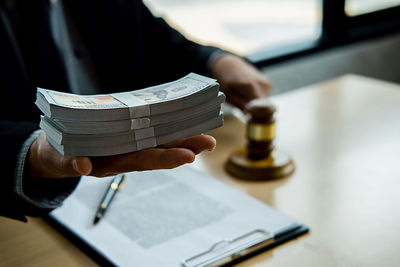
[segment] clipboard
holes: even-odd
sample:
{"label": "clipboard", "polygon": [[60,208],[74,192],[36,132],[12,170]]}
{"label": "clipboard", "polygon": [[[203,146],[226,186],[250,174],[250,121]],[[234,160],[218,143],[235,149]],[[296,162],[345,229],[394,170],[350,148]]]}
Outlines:
{"label": "clipboard", "polygon": [[182,261],[182,267],[203,267],[226,266],[238,263],[246,259],[296,237],[308,232],[308,228],[304,226],[300,226],[287,232],[275,236],[271,233],[262,229],[257,229],[232,239],[224,239],[212,245],[209,249]]}
{"label": "clipboard", "polygon": [[[293,219],[275,210],[243,193],[232,188],[187,166],[172,170],[133,174],[129,177],[124,188],[129,188],[129,179],[141,178],[148,180],[159,175],[164,181],[168,175],[179,182],[183,182],[201,191],[219,197],[227,203],[233,202],[235,206],[242,204],[246,205],[227,216],[204,226],[200,229],[195,229],[169,240],[146,249],[141,249],[136,243],[130,247],[125,246],[130,242],[122,233],[119,237],[115,237],[117,231],[110,229],[106,216],[96,227],[91,227],[85,221],[92,221],[95,210],[86,215],[88,209],[83,209],[74,192],[61,208],[57,209],[50,214],[48,221],[60,231],[69,238],[87,254],[101,265],[128,266],[170,266],[183,267],[230,266],[287,241],[295,238],[309,231],[307,227]],[[109,184],[109,180],[84,177],[82,182]],[[258,218],[248,217],[252,212],[258,214],[260,218],[266,220],[258,222]],[[121,250],[126,250],[126,259],[121,259]],[[70,216],[82,211],[82,216]],[[117,208],[118,201],[111,207]],[[87,195],[88,190],[81,189]],[[210,193],[211,188],[217,192]],[[251,228],[251,225],[255,225],[259,227]],[[153,257],[149,255],[158,255],[158,257]],[[274,222],[268,226],[269,221]],[[225,231],[230,226],[234,227]],[[80,191],[79,185],[76,191]],[[107,215],[111,215],[111,209]],[[119,193],[115,198],[118,200]]]}

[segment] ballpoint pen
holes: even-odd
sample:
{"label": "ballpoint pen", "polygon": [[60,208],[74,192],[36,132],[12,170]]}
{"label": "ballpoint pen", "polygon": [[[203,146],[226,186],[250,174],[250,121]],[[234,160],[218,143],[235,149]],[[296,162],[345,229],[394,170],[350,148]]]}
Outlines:
{"label": "ballpoint pen", "polygon": [[114,177],[105,194],[96,212],[95,218],[94,219],[93,223],[95,226],[104,215],[107,209],[111,203],[116,193],[119,189],[125,178],[125,174],[119,174]]}

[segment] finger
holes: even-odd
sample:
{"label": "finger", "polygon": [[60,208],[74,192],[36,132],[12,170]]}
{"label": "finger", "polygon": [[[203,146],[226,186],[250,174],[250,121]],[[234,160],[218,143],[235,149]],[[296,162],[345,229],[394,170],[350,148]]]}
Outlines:
{"label": "finger", "polygon": [[259,87],[258,82],[247,82],[245,83],[235,84],[231,86],[231,87],[230,91],[235,95],[242,98],[246,101],[249,101],[253,99],[258,98],[260,97],[260,93],[258,87]]}
{"label": "finger", "polygon": [[230,94],[235,95],[239,97],[244,99],[245,101],[249,101],[257,98],[261,98],[266,97],[269,95],[271,87],[270,83],[266,80],[262,79],[258,80],[242,83],[232,84],[229,89]]}
{"label": "finger", "polygon": [[261,97],[261,98],[269,96],[271,92],[272,88],[272,85],[269,80],[263,79],[258,82],[259,84],[259,97]]}
{"label": "finger", "polygon": [[245,110],[246,104],[250,101],[233,94],[228,96],[227,97],[227,102],[228,102],[237,107],[241,109],[241,110]]}
{"label": "finger", "polygon": [[105,157],[92,157],[93,169],[90,175],[101,177],[113,175],[124,172],[139,171],[162,169],[169,169],[177,167],[184,164],[193,162],[195,157],[194,152],[188,149],[182,148],[172,148],[168,149],[160,148],[152,148],[136,152],[120,155]]}
{"label": "finger", "polygon": [[92,163],[89,157],[72,157],[75,158],[75,164],[73,161],[72,165],[73,164],[76,171],[81,175],[88,175],[92,170]]}
{"label": "finger", "polygon": [[206,150],[213,151],[216,145],[216,142],[215,138],[209,135],[199,135],[195,136],[176,140],[167,144],[162,145],[162,147],[167,148],[178,148],[178,147],[182,148],[186,148],[191,150],[196,154]]}
{"label": "finger", "polygon": [[48,171],[47,177],[63,178],[64,177],[73,177],[77,176],[86,175],[91,172],[92,166],[90,159],[87,157],[81,157],[63,156],[57,151],[51,147],[51,149],[45,149],[47,150],[42,157],[42,161],[46,167]]}

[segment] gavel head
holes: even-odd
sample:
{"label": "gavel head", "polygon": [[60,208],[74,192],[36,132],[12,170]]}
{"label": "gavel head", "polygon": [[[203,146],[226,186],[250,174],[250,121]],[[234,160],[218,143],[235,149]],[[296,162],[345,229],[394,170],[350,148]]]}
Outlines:
{"label": "gavel head", "polygon": [[265,99],[257,99],[250,102],[247,106],[247,110],[249,111],[250,117],[247,124],[247,157],[252,160],[260,160],[269,157],[274,148],[273,143],[275,136],[275,121],[274,114],[276,109],[273,105],[268,99],[264,98]]}
{"label": "gavel head", "polygon": [[288,176],[292,174],[295,169],[294,162],[288,154],[273,145],[275,134],[275,121],[274,114],[276,109],[268,99],[258,99],[250,102],[247,106],[250,116],[247,125],[247,146],[236,149],[230,156],[225,166],[226,170],[232,175],[236,177],[248,180],[269,180]]}

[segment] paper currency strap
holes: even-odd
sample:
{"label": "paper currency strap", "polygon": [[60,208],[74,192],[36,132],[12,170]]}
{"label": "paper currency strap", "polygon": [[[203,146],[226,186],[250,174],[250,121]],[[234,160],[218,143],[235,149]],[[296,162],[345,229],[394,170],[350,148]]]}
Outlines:
{"label": "paper currency strap", "polygon": [[258,141],[270,141],[274,139],[275,137],[275,123],[268,124],[250,123],[248,126],[248,130],[247,134],[249,139],[251,140]]}
{"label": "paper currency strap", "polygon": [[128,92],[124,92],[120,93],[110,94],[111,96],[119,101],[128,107],[130,115],[131,120],[132,119],[140,117],[150,116],[150,105],[145,101],[137,97],[136,97]]}
{"label": "paper currency strap", "polygon": [[151,124],[151,119],[149,118],[133,118],[135,119],[131,119],[131,130],[139,129],[144,128],[149,128]]}

